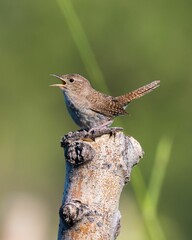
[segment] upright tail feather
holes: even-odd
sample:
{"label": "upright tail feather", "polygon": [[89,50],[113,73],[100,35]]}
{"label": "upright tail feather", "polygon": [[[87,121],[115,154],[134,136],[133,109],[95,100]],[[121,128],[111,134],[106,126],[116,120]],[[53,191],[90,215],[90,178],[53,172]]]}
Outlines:
{"label": "upright tail feather", "polygon": [[148,84],[133,91],[123,95],[116,97],[116,98],[121,105],[122,103],[122,106],[126,106],[127,105],[133,100],[141,97],[146,94],[147,94],[152,91],[156,88],[159,87],[160,83],[160,80],[155,80],[157,81],[154,81]]}

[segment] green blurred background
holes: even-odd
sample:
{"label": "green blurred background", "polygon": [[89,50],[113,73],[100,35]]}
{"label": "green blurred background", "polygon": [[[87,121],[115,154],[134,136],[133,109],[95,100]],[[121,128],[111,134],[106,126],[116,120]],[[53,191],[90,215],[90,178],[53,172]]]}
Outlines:
{"label": "green blurred background", "polygon": [[[131,135],[140,142],[145,152],[144,158],[132,173],[132,181],[124,189],[121,200],[122,224],[119,240],[130,239],[136,240],[157,239],[179,239],[186,240],[192,238],[192,227],[191,212],[192,194],[191,187],[192,181],[191,172],[192,164],[191,157],[192,109],[191,104],[192,74],[191,62],[192,58],[192,32],[191,28],[192,16],[192,2],[184,0],[169,1],[165,0],[157,1],[108,1],[69,0],[47,1],[42,0],[26,1],[22,0],[14,1],[0,0],[0,9],[0,137],[0,234],[2,240],[15,240],[14,236],[20,234],[11,214],[15,213],[16,224],[20,219],[22,227],[23,219],[26,225],[26,217],[32,215],[27,211],[34,208],[34,225],[40,219],[39,225],[44,232],[39,238],[31,235],[31,239],[56,239],[58,219],[58,211],[61,201],[65,168],[62,150],[59,143],[60,137],[68,132],[78,129],[69,116],[64,105],[62,93],[57,89],[48,88],[49,85],[58,82],[49,73],[61,74],[78,73],[88,78],[96,89],[115,96],[137,88],[155,79],[161,79],[161,87],[150,94],[132,103],[128,109],[130,116],[121,117],[113,124],[123,127],[125,133]],[[23,214],[21,218],[18,209],[23,209]],[[11,232],[16,232],[11,238]]]}

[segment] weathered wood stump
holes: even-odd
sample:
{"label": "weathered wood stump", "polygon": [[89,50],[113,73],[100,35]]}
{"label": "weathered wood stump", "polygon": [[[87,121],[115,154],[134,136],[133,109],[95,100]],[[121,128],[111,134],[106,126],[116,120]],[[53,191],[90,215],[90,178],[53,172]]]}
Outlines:
{"label": "weathered wood stump", "polygon": [[64,190],[62,201],[62,205],[60,209],[60,220],[58,236],[58,240],[114,240],[118,236],[120,229],[120,221],[121,215],[118,209],[120,196],[124,185],[129,182],[132,168],[139,162],[143,155],[143,151],[139,143],[133,137],[125,136],[120,128],[108,128],[90,133],[84,130],[78,131],[73,133],[71,132],[62,138],[61,145],[63,147],[66,160],[66,174]]}

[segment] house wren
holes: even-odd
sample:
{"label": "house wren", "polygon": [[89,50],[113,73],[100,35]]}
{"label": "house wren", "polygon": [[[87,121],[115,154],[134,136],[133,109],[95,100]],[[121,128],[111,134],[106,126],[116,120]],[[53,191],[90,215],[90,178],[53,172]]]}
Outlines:
{"label": "house wren", "polygon": [[62,91],[64,95],[66,105],[70,115],[75,122],[78,126],[84,129],[92,129],[94,128],[108,126],[112,124],[114,117],[127,114],[125,110],[129,103],[133,100],[139,98],[144,95],[150,92],[159,86],[160,81],[158,80],[152,82],[134,91],[125,94],[120,96],[114,97],[106,95],[93,89],[90,83],[87,79],[82,76],[78,74],[70,74],[59,76],[51,74],[61,80],[61,84],[54,84],[49,86],[59,87]]}

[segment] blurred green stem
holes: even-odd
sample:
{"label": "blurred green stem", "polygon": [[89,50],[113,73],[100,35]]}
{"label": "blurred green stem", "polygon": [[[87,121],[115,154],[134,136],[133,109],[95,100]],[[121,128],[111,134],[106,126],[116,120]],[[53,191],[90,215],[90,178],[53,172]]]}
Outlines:
{"label": "blurred green stem", "polygon": [[163,180],[165,176],[166,170],[170,157],[172,142],[170,139],[163,137],[158,144],[157,151],[153,168],[150,180],[148,190],[144,182],[144,180],[139,169],[135,169],[134,176],[134,181],[131,182],[134,186],[134,190],[137,197],[138,202],[141,209],[145,224],[152,239],[166,240],[166,238],[159,222],[157,215],[157,207],[161,189],[162,187]]}
{"label": "blurred green stem", "polygon": [[149,206],[153,206],[153,203],[149,194],[142,175],[140,170],[138,169],[140,168],[136,168],[135,170],[134,168],[134,174],[132,178],[132,183],[133,189],[135,193],[139,206],[141,210],[142,215],[144,222],[146,228],[149,236],[151,240],[166,240],[163,230],[156,214],[156,211],[154,211],[154,208],[151,208],[151,211],[149,211],[149,208],[145,208],[143,201],[144,198],[147,199]]}
{"label": "blurred green stem", "polygon": [[[72,4],[70,0],[57,0],[63,14],[67,22],[73,38],[75,44],[79,52],[81,58],[89,75],[91,79],[94,79],[97,84],[102,87],[104,92],[110,92],[104,80],[103,75],[98,64],[87,37],[79,19]],[[146,204],[152,206],[152,201],[148,191],[147,190],[144,180],[141,173],[137,167],[137,171],[133,173],[135,176],[132,182],[133,186],[136,196],[138,202],[141,208],[144,221],[146,227],[149,233],[150,238],[154,240],[166,240],[160,224],[156,215],[156,211],[151,211],[151,214],[149,215],[148,211],[145,210],[145,205],[142,200],[146,195],[145,200]],[[151,185],[152,190],[153,189],[154,185]],[[159,195],[156,193],[156,198]]]}
{"label": "blurred green stem", "polygon": [[81,58],[85,66],[87,72],[91,79],[95,80],[95,82],[98,86],[102,86],[103,90],[107,92],[108,92],[108,88],[104,80],[104,78],[96,59],[89,42],[84,30],[78,17],[72,4],[70,0],[57,0],[59,5],[66,20],[72,35],[74,42],[75,43],[78,50]]}
{"label": "blurred green stem", "polygon": [[[163,137],[160,141],[157,148],[157,151],[153,168],[149,184],[149,186],[144,199],[142,208],[144,212],[145,217],[148,219],[148,223],[151,219],[151,223],[154,224],[152,219],[156,218],[157,210],[158,203],[160,194],[162,187],[163,181],[165,176],[166,170],[170,157],[171,150],[172,146],[172,142],[170,139],[166,138]],[[165,236],[163,236],[163,232],[160,226],[156,225],[155,227],[161,236],[161,239],[165,239]]]}
{"label": "blurred green stem", "polygon": [[[153,203],[153,207],[156,212],[160,193],[162,186],[163,180],[165,176],[166,170],[170,157],[171,150],[172,146],[172,142],[170,139],[163,137],[160,141],[158,145],[154,165],[151,176],[148,189],[148,194],[150,194],[151,199]],[[148,200],[147,195],[144,201],[144,206],[148,206]]]}

